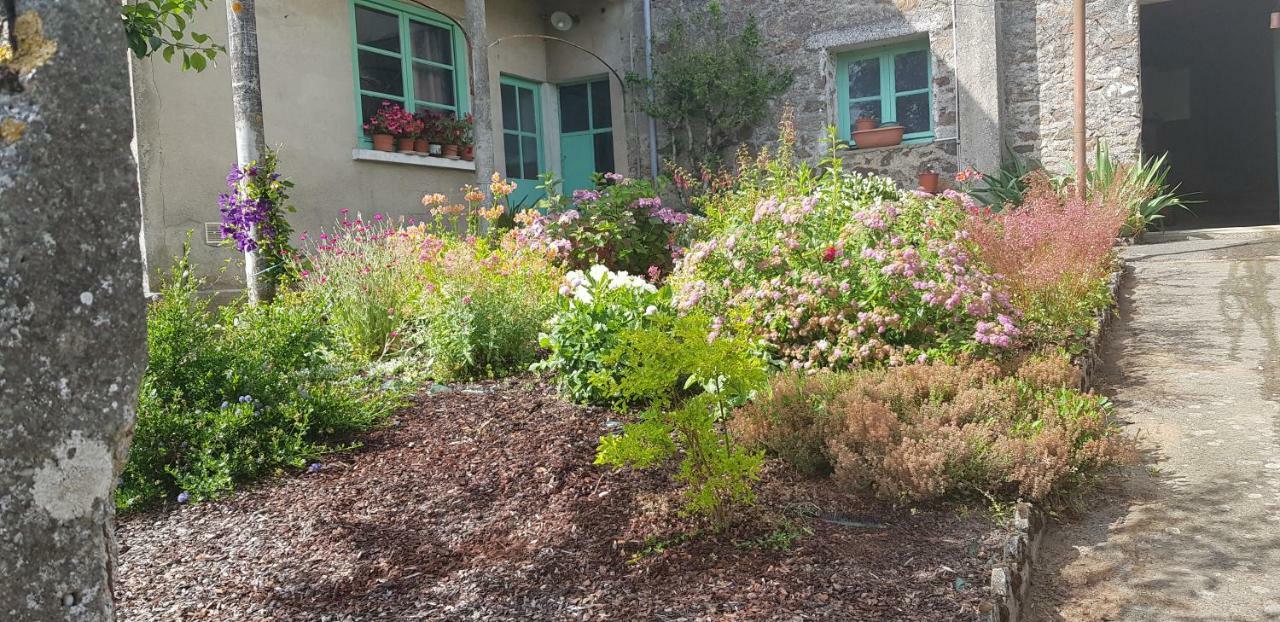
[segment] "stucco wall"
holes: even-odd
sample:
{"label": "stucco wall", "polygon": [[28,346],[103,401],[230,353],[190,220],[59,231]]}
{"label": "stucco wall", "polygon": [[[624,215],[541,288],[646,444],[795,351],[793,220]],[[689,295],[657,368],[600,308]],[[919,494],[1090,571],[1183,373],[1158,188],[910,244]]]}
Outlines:
{"label": "stucco wall", "polygon": [[[475,178],[471,172],[398,164],[351,160],[357,137],[349,0],[276,0],[257,4],[265,131],[268,144],[279,147],[281,172],[297,184],[292,197],[298,212],[289,217],[297,231],[315,231],[332,223],[340,208],[393,215],[422,215],[421,196],[428,191],[452,191]],[[224,57],[216,67],[199,74],[185,73],[159,59],[133,62],[138,147],[141,166],[145,240],[152,279],[166,270],[189,230],[195,230],[192,258],[201,271],[214,277],[213,287],[235,287],[241,276],[238,268],[219,270],[238,257],[231,249],[203,244],[203,223],[220,220],[215,199],[225,188],[224,176],[234,157],[229,71]],[[547,80],[546,41],[526,38],[505,41],[491,49],[492,98],[495,108],[500,100],[498,76],[504,72],[539,81]],[[541,6],[522,0],[489,0],[490,40],[512,34],[545,32]],[[192,27],[225,42],[225,3],[215,0]],[[464,13],[462,0],[434,0],[430,5],[461,21]],[[499,136],[500,114],[494,114],[495,138]],[[504,159],[496,157],[500,170]]]}

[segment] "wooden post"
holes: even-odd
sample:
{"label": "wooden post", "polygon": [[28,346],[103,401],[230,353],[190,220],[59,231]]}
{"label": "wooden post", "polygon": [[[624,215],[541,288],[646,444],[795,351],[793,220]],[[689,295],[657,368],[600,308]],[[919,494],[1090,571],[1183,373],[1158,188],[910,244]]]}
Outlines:
{"label": "wooden post", "polygon": [[[232,81],[233,107],[237,165],[242,167],[259,158],[265,149],[265,145],[255,8],[255,0],[227,0],[228,37],[228,51]],[[249,305],[257,305],[261,297],[257,251],[247,251],[244,256],[246,286]],[[258,233],[256,224],[250,226],[250,237],[256,241]]]}
{"label": "wooden post", "polygon": [[1075,102],[1074,121],[1074,138],[1077,193],[1080,198],[1084,198],[1087,190],[1087,137],[1086,126],[1087,120],[1086,109],[1086,57],[1085,0],[1074,0],[1073,39],[1074,37],[1074,98]]}
{"label": "wooden post", "polygon": [[493,117],[491,109],[491,87],[488,56],[489,48],[487,29],[485,0],[466,0],[466,16],[470,54],[472,83],[474,91],[472,95],[472,113],[474,117],[474,159],[477,184],[481,189],[485,188],[494,169],[495,154],[492,131]]}

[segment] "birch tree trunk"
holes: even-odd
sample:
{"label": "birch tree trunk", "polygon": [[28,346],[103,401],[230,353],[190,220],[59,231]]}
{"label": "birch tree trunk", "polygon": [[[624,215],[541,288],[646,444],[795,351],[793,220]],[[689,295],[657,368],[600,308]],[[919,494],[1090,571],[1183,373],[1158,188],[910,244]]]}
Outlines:
{"label": "birch tree trunk", "polygon": [[472,112],[474,116],[474,127],[473,131],[477,187],[484,188],[489,181],[489,177],[495,169],[494,163],[495,155],[492,129],[493,117],[491,107],[491,87],[488,58],[489,46],[487,28],[485,0],[466,0],[466,17],[470,48],[472,81],[474,88],[472,100]]}
{"label": "birch tree trunk", "polygon": [[112,620],[113,514],[112,491],[125,460],[134,420],[139,379],[145,364],[145,310],[139,242],[141,215],[132,153],[128,61],[118,2],[95,0],[21,0],[16,55],[4,41],[0,65],[0,619],[28,622],[73,620],[95,622]]}
{"label": "birch tree trunk", "polygon": [[[228,37],[228,51],[232,81],[233,107],[237,163],[241,167],[258,159],[265,149],[265,144],[255,10],[255,0],[227,0]],[[258,257],[256,251],[246,251],[245,256],[245,284],[250,305],[256,305],[263,296],[259,274]],[[251,224],[250,235],[254,241],[258,239],[257,224]]]}

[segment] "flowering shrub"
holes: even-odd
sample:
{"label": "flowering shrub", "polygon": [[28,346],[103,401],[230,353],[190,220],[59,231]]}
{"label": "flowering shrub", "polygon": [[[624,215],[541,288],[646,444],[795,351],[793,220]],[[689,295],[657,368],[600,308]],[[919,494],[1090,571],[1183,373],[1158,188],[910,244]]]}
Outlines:
{"label": "flowering shrub", "polygon": [[397,394],[382,391],[374,379],[364,377],[349,360],[331,356],[333,342],[324,322],[323,310],[291,292],[256,307],[226,306],[217,316],[210,312],[184,253],[160,295],[148,308],[148,366],[142,383],[134,438],[116,499],[122,509],[138,508],[163,500],[193,501],[216,496],[232,489],[235,485],[284,466],[300,468],[311,458],[331,449],[324,443],[373,426],[400,402]]}
{"label": "flowering shrub", "polygon": [[[1133,447],[1112,422],[1106,398],[1080,393],[1065,385],[1069,372],[1051,373],[1042,359],[1033,371],[1004,379],[993,364],[980,362],[971,366],[921,365],[846,373],[823,372],[815,375],[784,374],[775,379],[771,394],[738,411],[732,428],[748,445],[767,448],[808,472],[832,473],[836,478],[859,487],[869,487],[882,497],[924,500],[981,493],[1008,499],[1024,496],[1041,501],[1105,467],[1132,461]],[[1059,357],[1052,364],[1069,369],[1067,361]]]}
{"label": "flowering shrub", "polygon": [[972,232],[980,259],[1003,275],[1017,307],[1022,311],[1024,327],[1032,345],[1073,346],[1092,329],[1098,312],[1111,303],[1106,279],[1112,268],[1115,240],[1126,220],[1123,206],[1098,200],[1088,201],[1059,195],[1043,171],[1027,176],[1025,197],[1020,205],[1012,205],[997,214],[989,210],[971,210],[966,227]]}
{"label": "flowering shrub", "polygon": [[552,257],[570,269],[583,269],[597,264],[634,274],[645,274],[655,280],[669,271],[678,228],[686,222],[687,214],[664,206],[650,183],[610,173],[602,177],[596,189],[575,191],[570,202],[553,195],[546,203],[553,206],[545,215],[529,209],[516,217],[521,226],[512,233],[522,244]]}
{"label": "flowering shrub", "polygon": [[778,362],[795,369],[846,368],[881,362],[896,364],[965,352],[1010,348],[1018,334],[1011,305],[998,279],[976,260],[974,245],[965,226],[965,211],[953,201],[901,194],[888,180],[845,172],[839,161],[829,161],[821,174],[785,159],[763,163],[739,177],[739,186],[708,201],[702,241],[694,243],[678,264],[674,281],[678,309],[706,308],[717,317],[717,326],[744,331],[767,343]]}
{"label": "flowering shrub", "polygon": [[440,381],[503,376],[527,369],[537,358],[539,331],[557,308],[556,287],[561,274],[542,257],[511,245],[496,247],[484,240],[474,241],[428,236],[421,241],[419,258],[426,273],[426,293],[421,298],[408,334],[412,355],[423,360],[431,376]]}
{"label": "flowering shrub", "polygon": [[555,372],[557,385],[561,393],[572,400],[583,403],[607,403],[616,396],[604,388],[603,380],[592,377],[611,369],[605,363],[605,357],[620,344],[620,336],[626,331],[644,327],[650,318],[669,307],[669,290],[660,290],[640,277],[613,271],[602,265],[595,265],[587,271],[573,271],[568,273],[559,289],[560,308],[549,324],[549,331],[539,336],[541,345],[550,352],[548,358],[536,365],[536,369]]}
{"label": "flowering shrub", "polygon": [[411,311],[415,309],[424,290],[426,277],[419,264],[417,245],[398,224],[377,213],[369,220],[344,208],[336,227],[311,239],[309,234],[303,233],[308,269],[302,272],[302,287],[327,311],[330,327],[353,355],[365,360],[377,359],[396,349]]}
{"label": "flowering shrub", "polygon": [[297,274],[293,260],[297,253],[290,243],[292,229],[285,216],[286,212],[294,212],[295,208],[288,203],[288,191],[294,185],[277,172],[277,154],[268,148],[259,160],[251,162],[242,167],[233,164],[226,178],[229,191],[218,196],[222,224],[221,231],[223,239],[232,244],[241,252],[257,251],[264,266],[264,275],[273,285],[296,282]]}
{"label": "flowering shrub", "polygon": [[388,134],[401,138],[415,138],[421,134],[425,127],[425,123],[423,119],[416,117],[398,104],[388,101],[383,101],[380,107],[362,127],[368,134]]}

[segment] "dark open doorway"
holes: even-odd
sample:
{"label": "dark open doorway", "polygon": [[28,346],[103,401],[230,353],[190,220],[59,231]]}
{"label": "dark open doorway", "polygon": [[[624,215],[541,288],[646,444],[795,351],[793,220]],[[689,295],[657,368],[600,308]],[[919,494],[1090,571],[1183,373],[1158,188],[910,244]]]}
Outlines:
{"label": "dark open doorway", "polygon": [[1166,0],[1143,5],[1141,15],[1141,45],[1143,80],[1143,149],[1148,156],[1168,152],[1174,182],[1203,202],[1192,206],[1192,213],[1169,214],[1167,226],[1186,228],[1259,225],[1280,223],[1280,186],[1277,179],[1277,123],[1274,31],[1270,27],[1270,13],[1276,9],[1276,0]]}

